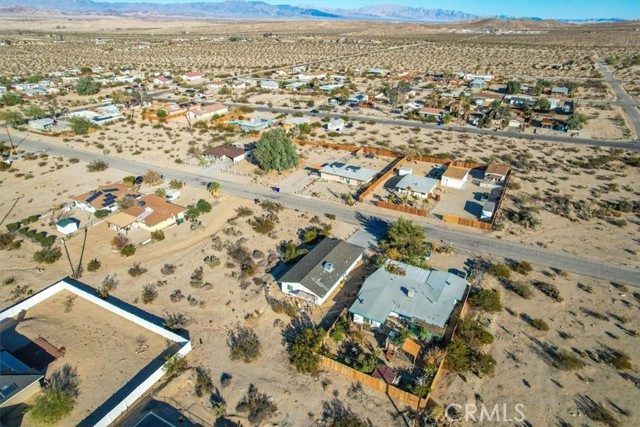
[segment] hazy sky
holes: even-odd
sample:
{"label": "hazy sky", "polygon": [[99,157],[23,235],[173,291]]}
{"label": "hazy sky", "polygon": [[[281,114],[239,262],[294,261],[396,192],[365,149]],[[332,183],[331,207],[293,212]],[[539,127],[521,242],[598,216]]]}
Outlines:
{"label": "hazy sky", "polygon": [[[395,4],[417,7],[451,9],[484,16],[500,15],[515,16],[532,16],[551,19],[576,18],[607,18],[614,17],[626,19],[640,19],[640,0],[260,0],[267,3],[276,4],[305,5],[312,5],[316,7],[341,8],[355,8],[368,5]],[[207,2],[214,2],[223,0],[94,0],[98,1],[127,2],[185,3],[202,1]]]}

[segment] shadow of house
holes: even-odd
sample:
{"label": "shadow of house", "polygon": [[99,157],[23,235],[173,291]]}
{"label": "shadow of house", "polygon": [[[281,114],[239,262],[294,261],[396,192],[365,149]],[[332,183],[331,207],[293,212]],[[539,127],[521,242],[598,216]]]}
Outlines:
{"label": "shadow of house", "polygon": [[481,218],[483,206],[480,204],[474,201],[466,201],[465,203],[464,210],[469,213],[473,215],[477,218]]}

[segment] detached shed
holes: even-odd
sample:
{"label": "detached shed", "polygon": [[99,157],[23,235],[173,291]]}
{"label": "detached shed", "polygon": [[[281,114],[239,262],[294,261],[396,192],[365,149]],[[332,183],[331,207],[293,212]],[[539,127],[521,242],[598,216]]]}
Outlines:
{"label": "detached shed", "polygon": [[71,218],[65,218],[60,220],[56,223],[56,227],[57,231],[61,233],[66,235],[74,232],[78,230],[79,223],[80,223],[77,219]]}

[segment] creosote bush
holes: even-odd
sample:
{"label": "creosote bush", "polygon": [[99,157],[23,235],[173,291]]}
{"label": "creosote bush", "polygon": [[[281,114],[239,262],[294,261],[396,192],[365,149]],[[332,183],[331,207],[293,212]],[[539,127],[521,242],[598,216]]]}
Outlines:
{"label": "creosote bush", "polygon": [[235,331],[229,331],[227,338],[227,343],[230,349],[230,356],[232,360],[241,360],[247,363],[249,363],[257,359],[262,354],[262,347],[256,333],[251,329],[246,327],[238,326]]}

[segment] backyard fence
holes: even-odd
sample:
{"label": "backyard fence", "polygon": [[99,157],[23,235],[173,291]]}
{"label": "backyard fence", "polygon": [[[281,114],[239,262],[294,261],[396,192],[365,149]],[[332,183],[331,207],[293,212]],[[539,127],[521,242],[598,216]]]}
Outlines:
{"label": "backyard fence", "polygon": [[362,148],[355,145],[346,145],[326,142],[296,139],[291,140],[296,144],[303,146],[307,145],[337,150],[341,150],[353,152],[360,150]]}
{"label": "backyard fence", "polygon": [[506,177],[502,193],[494,212],[493,217],[491,222],[492,228],[495,228],[495,223],[498,217],[499,212],[502,206],[503,201],[506,197],[507,188],[511,178],[511,170],[509,170]]}
{"label": "backyard fence", "polygon": [[374,204],[379,207],[398,211],[402,212],[426,217],[428,214],[428,210],[424,209],[421,209],[413,207],[400,205],[389,202],[383,201],[375,201]]}
{"label": "backyard fence", "polygon": [[[414,407],[418,404],[419,397],[411,393],[402,390],[392,385],[388,384],[369,375],[354,369],[339,362],[324,356],[320,356],[320,365],[325,368],[335,371],[342,375],[364,384],[370,387],[386,394],[391,398],[400,400]],[[428,399],[421,399],[419,407],[424,408],[427,403]]]}
{"label": "backyard fence", "polygon": [[444,214],[442,218],[444,222],[450,223],[467,226],[484,230],[492,230],[493,227],[491,223],[479,221],[474,219],[464,218],[448,214]]}
{"label": "backyard fence", "polygon": [[405,163],[407,157],[405,157],[395,159],[387,168],[387,171],[385,172],[363,191],[359,194],[358,199],[359,202],[363,202],[366,197],[372,192],[382,183],[388,179],[394,172],[400,166]]}

